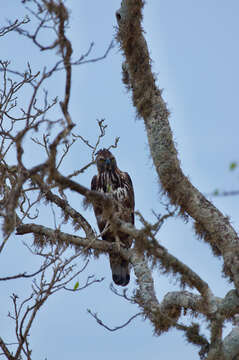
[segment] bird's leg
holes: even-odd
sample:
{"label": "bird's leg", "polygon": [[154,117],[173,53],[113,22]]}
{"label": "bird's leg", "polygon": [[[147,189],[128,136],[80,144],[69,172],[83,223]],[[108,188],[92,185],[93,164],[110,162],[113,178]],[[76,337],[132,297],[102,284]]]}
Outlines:
{"label": "bird's leg", "polygon": [[114,236],[115,236],[115,247],[117,252],[120,252],[121,247],[125,248],[125,244],[119,240],[121,239],[119,237],[116,233]]}
{"label": "bird's leg", "polygon": [[109,224],[108,220],[103,230],[99,235],[100,236],[104,235],[108,230],[110,226],[110,222]]}
{"label": "bird's leg", "polygon": [[115,240],[116,248],[117,252],[120,252],[120,245],[121,245],[119,236],[116,234],[115,236]]}

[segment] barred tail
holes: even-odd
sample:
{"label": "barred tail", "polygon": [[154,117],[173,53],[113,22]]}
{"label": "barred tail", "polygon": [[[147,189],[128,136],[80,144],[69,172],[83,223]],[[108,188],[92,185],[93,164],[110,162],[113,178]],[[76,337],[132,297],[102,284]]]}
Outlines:
{"label": "barred tail", "polygon": [[110,264],[112,272],[112,278],[115,284],[122,286],[125,286],[129,284],[130,278],[129,265],[128,261],[125,260],[118,256],[114,255],[110,255]]}

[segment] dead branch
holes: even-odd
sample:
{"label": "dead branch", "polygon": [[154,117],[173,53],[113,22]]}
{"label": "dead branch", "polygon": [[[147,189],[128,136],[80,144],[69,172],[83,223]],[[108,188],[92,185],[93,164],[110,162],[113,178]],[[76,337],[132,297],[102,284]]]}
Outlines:
{"label": "dead branch", "polygon": [[134,315],[130,318],[123,324],[115,327],[113,328],[111,328],[105,324],[104,323],[102,320],[100,320],[97,314],[98,313],[94,313],[89,309],[88,308],[88,313],[96,320],[98,324],[102,326],[109,331],[113,332],[121,329],[125,327],[131,323],[135,318],[141,315],[142,317],[143,313],[138,313]]}
{"label": "dead branch", "polygon": [[9,25],[4,27],[0,29],[0,36],[3,36],[12,31],[17,29],[22,25],[26,24],[31,20],[26,16],[23,20],[19,21],[17,18],[13,23],[9,22]]}

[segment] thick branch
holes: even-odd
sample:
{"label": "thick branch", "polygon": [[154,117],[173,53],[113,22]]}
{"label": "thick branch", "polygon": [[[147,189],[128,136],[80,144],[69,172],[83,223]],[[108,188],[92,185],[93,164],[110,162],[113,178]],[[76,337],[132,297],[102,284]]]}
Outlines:
{"label": "thick branch", "polygon": [[[48,243],[55,244],[71,244],[77,247],[81,247],[85,249],[93,249],[98,250],[102,252],[112,252],[116,251],[114,243],[110,243],[106,241],[101,240],[97,240],[97,238],[91,239],[81,237],[69,234],[40,225],[34,224],[22,224],[17,227],[16,235],[21,235],[31,233],[35,235],[35,239],[36,245],[44,246]],[[120,249],[120,255],[129,261],[130,253],[125,249]]]}
{"label": "thick branch", "polygon": [[223,256],[224,260],[224,271],[234,282],[239,292],[239,246],[237,234],[226,217],[195,188],[181,170],[168,119],[169,113],[165,103],[161,96],[161,91],[156,87],[155,80],[151,70],[151,62],[146,42],[143,36],[141,24],[142,14],[142,10],[144,2],[140,0],[123,0],[120,8],[116,13],[119,29],[117,37],[126,58],[126,64],[123,69],[125,82],[132,90],[134,104],[139,115],[143,117],[145,122],[151,154],[155,167],[164,190],[168,195],[172,203],[180,206],[182,213],[187,212],[195,221],[195,228],[197,233],[209,242],[215,252]]}
{"label": "thick branch", "polygon": [[135,251],[134,252],[131,257],[131,261],[133,264],[135,273],[138,281],[139,287],[135,297],[135,301],[143,310],[144,314],[151,322],[154,328],[154,332],[159,335],[163,332],[168,331],[170,327],[174,327],[181,331],[183,331],[189,342],[193,343],[195,345],[199,346],[204,353],[208,347],[208,343],[206,339],[199,334],[199,330],[196,326],[192,325],[188,327],[177,322],[181,314],[181,307],[185,305],[189,307],[194,305],[193,299],[185,299],[187,300],[181,298],[181,303],[172,303],[171,305],[166,301],[160,304],[157,299],[155,294],[154,285],[151,272],[143,256]]}
{"label": "thick branch", "polygon": [[161,308],[156,296],[154,287],[154,283],[151,272],[144,258],[144,256],[136,251],[134,251],[131,257],[131,261],[133,265],[139,288],[135,296],[135,302],[140,306],[143,311],[145,316],[150,320],[153,325],[155,333],[160,334],[165,331],[167,331],[170,327],[175,325],[180,313],[174,313],[170,312],[171,317],[169,317],[168,313],[162,313]]}
{"label": "thick branch", "polygon": [[218,309],[220,313],[221,314],[226,318],[232,318],[234,315],[239,314],[239,298],[237,294],[236,290],[230,290],[226,295],[219,305]]}
{"label": "thick branch", "polygon": [[223,342],[223,347],[224,356],[225,360],[238,360],[239,352],[239,328],[237,325],[225,338]]}
{"label": "thick branch", "polygon": [[170,292],[165,295],[161,304],[161,307],[163,312],[174,307],[179,308],[190,309],[195,312],[197,313],[201,313],[206,315],[208,314],[208,310],[201,296],[194,294],[191,293],[187,291],[176,291],[174,292]]}
{"label": "thick branch", "polygon": [[163,269],[167,270],[167,272],[172,272],[180,275],[181,284],[184,285],[186,284],[191,287],[195,287],[201,294],[203,296],[204,300],[208,307],[208,313],[212,313],[216,311],[215,300],[213,295],[208,285],[205,281],[201,279],[199,275],[196,273],[189,267],[181,261],[167,251],[167,249],[160,244],[154,239],[146,238],[142,245],[145,247],[148,256],[152,256],[155,262],[156,258],[160,263]]}

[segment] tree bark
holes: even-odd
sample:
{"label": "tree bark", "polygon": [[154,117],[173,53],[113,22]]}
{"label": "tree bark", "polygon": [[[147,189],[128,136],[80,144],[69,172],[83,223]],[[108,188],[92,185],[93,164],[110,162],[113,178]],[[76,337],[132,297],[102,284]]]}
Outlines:
{"label": "tree bark", "polygon": [[[133,102],[139,117],[143,118],[147,134],[150,151],[163,191],[167,194],[171,203],[180,207],[181,215],[188,214],[194,221],[195,233],[209,243],[215,255],[223,257],[224,263],[223,271],[234,283],[238,295],[239,293],[239,241],[237,233],[230,223],[228,218],[221,213],[199,190],[192,185],[181,169],[169,122],[169,112],[161,95],[162,91],[157,88],[154,75],[151,70],[151,61],[141,25],[144,0],[123,0],[120,8],[116,13],[117,22],[119,26],[117,36],[118,41],[125,57],[125,62],[122,67],[123,71],[123,81],[132,92]],[[233,358],[239,352],[239,337],[233,336],[239,331],[235,327],[230,334],[224,340],[222,348],[224,353],[220,355],[228,360]],[[218,354],[218,347],[210,357],[215,359]],[[211,323],[221,323],[215,319]],[[217,343],[221,343],[219,337]]]}

